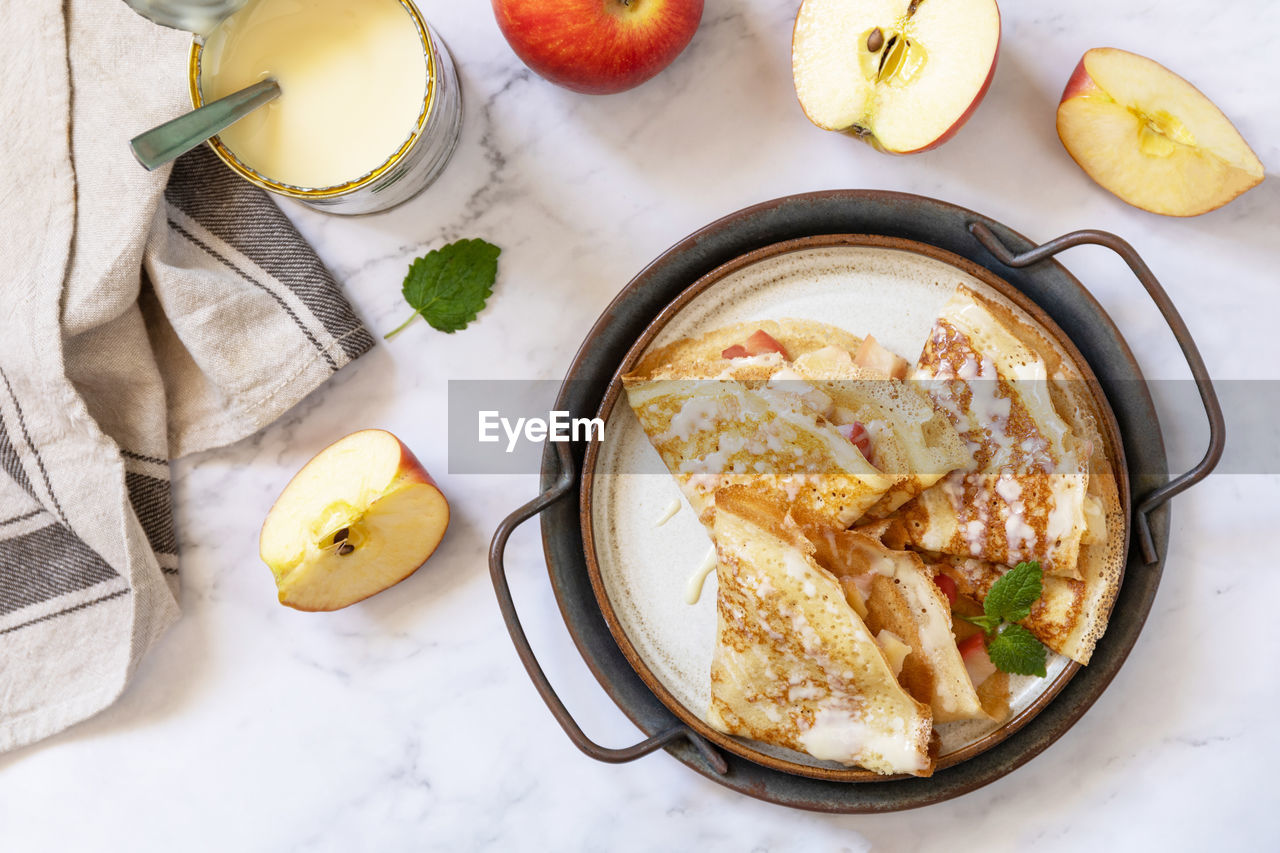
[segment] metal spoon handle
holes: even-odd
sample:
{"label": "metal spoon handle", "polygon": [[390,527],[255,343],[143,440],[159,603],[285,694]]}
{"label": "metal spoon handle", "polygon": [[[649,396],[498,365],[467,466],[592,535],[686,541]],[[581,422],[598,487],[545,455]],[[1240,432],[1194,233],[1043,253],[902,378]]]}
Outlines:
{"label": "metal spoon handle", "polygon": [[268,78],[142,133],[130,141],[131,150],[139,163],[149,170],[153,170],[185,153],[245,116],[252,111],[278,97],[282,91],[274,79]]}

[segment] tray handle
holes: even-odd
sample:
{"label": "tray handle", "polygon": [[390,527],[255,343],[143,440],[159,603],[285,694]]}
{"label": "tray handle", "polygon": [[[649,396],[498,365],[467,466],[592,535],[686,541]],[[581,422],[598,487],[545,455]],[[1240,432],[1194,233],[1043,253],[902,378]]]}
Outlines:
{"label": "tray handle", "polygon": [[1082,230],[1069,233],[1016,255],[1007,248],[986,224],[975,222],[969,224],[969,230],[982,245],[1004,265],[1017,268],[1028,266],[1076,246],[1090,244],[1103,246],[1118,254],[1126,263],[1152,299],[1169,326],[1186,360],[1198,389],[1210,425],[1210,440],[1205,455],[1194,467],[1157,488],[1140,500],[1136,510],[1136,521],[1144,560],[1149,565],[1158,559],[1146,515],[1206,477],[1220,461],[1225,445],[1225,428],[1224,417],[1208,371],[1189,331],[1168,295],[1150,269],[1131,245],[1115,234],[1098,230]]}
{"label": "tray handle", "polygon": [[500,523],[492,540],[489,553],[490,573],[503,618],[519,657],[539,694],[557,721],[575,745],[591,758],[608,763],[629,762],[685,738],[697,749],[715,772],[722,775],[728,772],[728,766],[724,758],[693,730],[684,725],[677,725],[629,747],[613,748],[601,746],[586,736],[557,695],[537,660],[520,623],[506,578],[504,557],[506,545],[511,534],[520,525],[570,493],[576,484],[574,464],[567,444],[561,443],[558,448],[560,474],[552,487],[513,512]]}

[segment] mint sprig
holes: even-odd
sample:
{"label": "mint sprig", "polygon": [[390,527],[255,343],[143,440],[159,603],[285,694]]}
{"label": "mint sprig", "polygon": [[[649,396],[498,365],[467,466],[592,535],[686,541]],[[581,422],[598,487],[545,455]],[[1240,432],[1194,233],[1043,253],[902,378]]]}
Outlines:
{"label": "mint sprig", "polygon": [[482,239],[464,239],[446,245],[414,260],[410,266],[402,286],[403,296],[415,313],[401,325],[383,337],[389,340],[421,316],[435,329],[449,334],[465,328],[486,304],[497,276],[497,260],[502,250]]}
{"label": "mint sprig", "polygon": [[974,617],[960,616],[980,628],[988,635],[987,652],[992,662],[999,670],[1012,674],[1045,676],[1046,649],[1027,629],[1016,623],[1028,617],[1034,604],[1042,594],[1043,573],[1037,560],[1017,564],[993,583],[983,602],[983,615]]}
{"label": "mint sprig", "polygon": [[988,655],[996,668],[1009,674],[1032,675],[1042,677],[1046,676],[1046,648],[1023,626],[1016,624],[1007,624],[987,644]]}

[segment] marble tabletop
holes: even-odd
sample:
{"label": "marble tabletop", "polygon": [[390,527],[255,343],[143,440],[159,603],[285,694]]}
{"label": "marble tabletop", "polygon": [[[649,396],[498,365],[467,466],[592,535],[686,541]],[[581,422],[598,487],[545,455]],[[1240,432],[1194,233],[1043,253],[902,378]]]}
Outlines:
{"label": "marble tabletop", "polygon": [[[420,3],[456,56],[466,101],[462,142],[446,174],[423,196],[387,214],[348,220],[282,204],[338,277],[370,327],[386,333],[407,315],[398,290],[409,259],[452,238],[481,235],[504,248],[495,294],[474,327],[448,337],[420,323],[361,359],[259,436],[176,464],[176,501],[182,549],[182,619],[149,655],[117,705],[47,742],[0,757],[0,849],[22,850],[779,849],[951,849],[959,839],[991,849],[1260,849],[1280,837],[1280,814],[1268,765],[1280,755],[1280,729],[1270,717],[1280,695],[1270,657],[1280,643],[1280,576],[1264,548],[1280,496],[1276,473],[1220,473],[1174,501],[1171,555],[1147,627],[1111,688],[1063,739],[1014,774],[955,801],[892,816],[827,816],[793,811],[728,792],[661,753],[624,766],[601,765],[581,755],[561,732],[526,678],[504,629],[486,572],[485,551],[498,520],[537,491],[535,475],[464,475],[447,470],[447,379],[557,379],[603,307],[651,259],[695,228],[743,206],[789,193],[862,186],[919,193],[977,209],[1038,240],[1086,226],[1120,233],[1143,253],[1184,313],[1215,378],[1277,380],[1275,320],[1280,309],[1280,183],[1276,176],[1224,209],[1192,220],[1166,219],[1128,207],[1092,183],[1067,156],[1054,133],[1054,112],[1062,86],[1085,48],[1111,44],[1147,54],[1187,76],[1220,105],[1273,171],[1280,163],[1279,8],[1254,2],[1005,2],[1001,59],[989,96],[955,140],[928,154],[896,159],[809,125],[794,102],[788,52],[795,0],[711,0],[692,46],[661,76],[629,93],[593,99],[554,87],[525,70],[500,37],[487,3]],[[413,448],[451,499],[454,521],[437,556],[401,586],[342,612],[310,615],[281,608],[256,548],[260,521],[289,477],[316,451],[343,434],[369,425],[391,429]],[[508,557],[520,614],[549,676],[587,732],[608,745],[632,743],[638,733],[595,682],[568,637],[549,589],[537,532],[525,528],[514,538]],[[1159,315],[1118,260],[1101,249],[1077,248],[1064,259],[1124,331],[1148,377],[1178,379],[1188,373]],[[1207,434],[1197,411],[1162,408],[1172,469],[1198,460]]]}

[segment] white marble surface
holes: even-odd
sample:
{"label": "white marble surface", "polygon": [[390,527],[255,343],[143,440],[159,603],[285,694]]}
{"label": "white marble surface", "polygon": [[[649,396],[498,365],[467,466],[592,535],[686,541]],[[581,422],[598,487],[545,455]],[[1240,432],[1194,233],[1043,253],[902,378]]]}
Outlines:
{"label": "white marble surface", "polygon": [[[1271,763],[1280,756],[1274,664],[1280,575],[1266,549],[1280,496],[1280,476],[1215,476],[1175,502],[1172,556],[1147,626],[1124,669],[1094,708],[1054,747],[1009,777],[956,801],[893,816],[826,816],[795,812],[735,795],[660,754],[621,767],[593,763],[570,746],[528,683],[501,624],[483,558],[497,520],[536,491],[535,476],[464,476],[447,473],[444,412],[447,378],[559,378],[583,335],[616,291],[649,260],[690,231],[733,209],[783,194],[834,187],[888,188],[936,196],[986,213],[1037,239],[1085,226],[1117,231],[1143,252],[1188,319],[1215,376],[1277,380],[1280,243],[1280,119],[1279,8],[1255,2],[1006,2],[1002,57],[990,94],[967,128],[938,152],[894,159],[808,125],[793,99],[788,66],[793,0],[711,1],[692,47],[663,75],[629,94],[593,99],[554,88],[524,70],[498,34],[487,4],[424,0],[424,11],[448,41],[459,65],[467,103],[463,142],[447,174],[428,194],[389,214],[348,221],[285,205],[342,281],[371,328],[384,333],[403,319],[399,283],[409,258],[450,238],[483,235],[505,248],[497,292],[474,328],[446,337],[421,324],[366,356],[260,436],[176,466],[185,616],[149,656],[119,704],[59,737],[0,759],[0,850],[685,849],[951,849],[959,840],[991,849],[1258,849],[1275,844],[1280,827]],[[375,424],[397,432],[437,475],[454,506],[454,524],[437,557],[403,585],[345,612],[298,614],[276,605],[270,573],[256,558],[257,527],[284,482],[317,450],[343,433]],[[1091,183],[1062,150],[1052,126],[1059,91],[1085,48],[1121,45],[1160,60],[1192,79],[1232,117],[1274,176],[1224,210],[1183,222],[1129,208]],[[548,587],[537,535],[528,528],[515,537],[509,557],[521,614],[550,676],[588,732],[606,744],[627,744],[637,732],[599,688],[569,642]],[[1186,375],[1172,339],[1121,264],[1101,249],[1076,249],[1066,259],[1124,330],[1150,377]],[[1194,461],[1205,436],[1196,413],[1164,411],[1175,468]]]}

